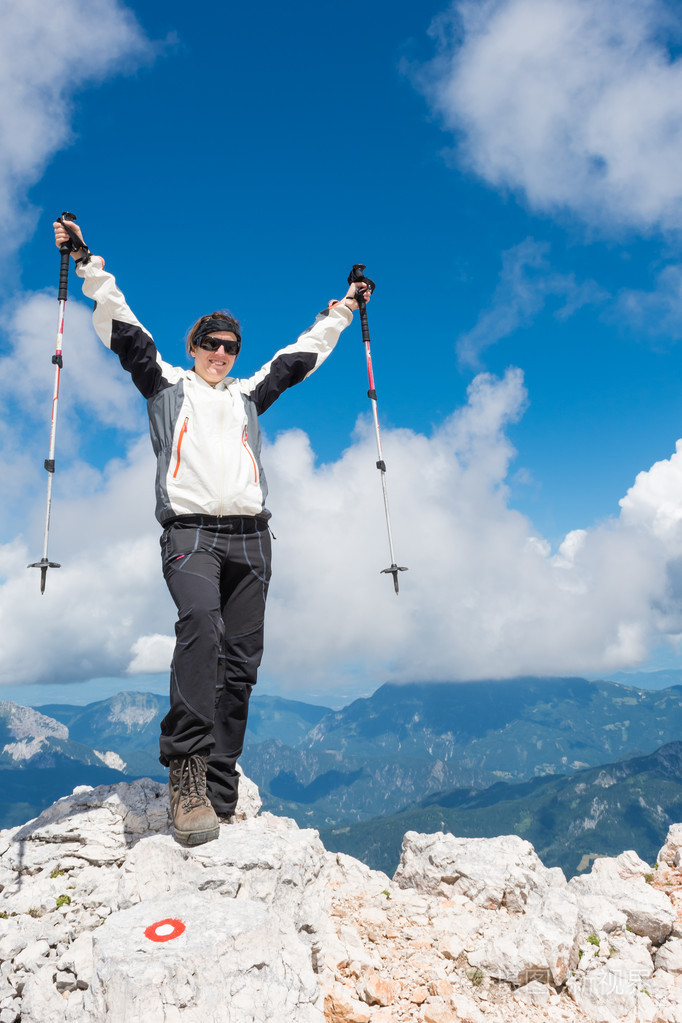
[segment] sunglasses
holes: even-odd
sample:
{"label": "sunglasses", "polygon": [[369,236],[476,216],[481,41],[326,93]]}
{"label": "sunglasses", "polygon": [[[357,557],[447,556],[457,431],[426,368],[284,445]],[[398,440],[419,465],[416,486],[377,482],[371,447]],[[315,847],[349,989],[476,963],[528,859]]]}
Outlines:
{"label": "sunglasses", "polygon": [[213,353],[217,352],[220,347],[224,347],[225,354],[237,356],[240,351],[240,341],[229,339],[219,339],[209,335],[203,337],[195,342],[196,346]]}

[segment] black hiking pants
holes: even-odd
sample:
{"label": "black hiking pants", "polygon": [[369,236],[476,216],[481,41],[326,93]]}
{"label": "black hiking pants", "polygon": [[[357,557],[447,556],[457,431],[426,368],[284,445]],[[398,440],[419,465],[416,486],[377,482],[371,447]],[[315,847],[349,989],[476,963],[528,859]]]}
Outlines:
{"label": "black hiking pants", "polygon": [[170,710],[161,723],[160,762],[166,766],[171,758],[199,754],[207,757],[207,792],[217,814],[230,814],[236,807],[238,787],[237,761],[242,752],[250,697],[262,656],[265,605],[271,570],[271,539],[265,520],[249,517],[231,516],[218,519],[207,516],[186,516],[171,523],[161,536],[163,575],[177,608],[176,643],[171,669]]}

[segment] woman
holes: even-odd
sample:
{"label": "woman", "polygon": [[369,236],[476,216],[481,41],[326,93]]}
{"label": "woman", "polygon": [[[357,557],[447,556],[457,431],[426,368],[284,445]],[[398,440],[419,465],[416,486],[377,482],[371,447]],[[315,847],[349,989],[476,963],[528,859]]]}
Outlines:
{"label": "woman", "polygon": [[[254,375],[243,379],[229,376],[241,348],[241,326],[229,312],[215,312],[200,318],[189,331],[186,350],[194,365],[188,369],[164,363],[150,335],[133,314],[101,257],[91,255],[84,244],[71,253],[86,296],[96,301],[92,320],[100,338],[118,357],[147,401],[152,444],[157,458],[156,515],[163,528],[161,546],[164,577],[177,608],[176,643],[171,669],[170,708],[161,725],[160,762],[169,768],[169,789],[175,839],[184,844],[194,845],[218,838],[220,821],[229,822],[235,813],[238,791],[237,761],[242,751],[250,697],[262,656],[264,613],[270,573],[271,550],[258,418],[287,388],[307,378],[327,358],[357,308],[356,289],[369,301],[370,291],[362,284],[351,284],[343,300],[330,302],[295,343],[282,349]],[[54,222],[56,246],[71,239],[61,222]],[[76,224],[68,224],[82,244],[82,234]]]}

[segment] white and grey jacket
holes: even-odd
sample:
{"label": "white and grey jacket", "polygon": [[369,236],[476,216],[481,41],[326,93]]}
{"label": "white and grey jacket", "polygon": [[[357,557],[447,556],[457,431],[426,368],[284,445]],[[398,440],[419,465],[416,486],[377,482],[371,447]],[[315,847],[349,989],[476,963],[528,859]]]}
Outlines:
{"label": "white and grey jacket", "polygon": [[163,361],[152,338],[130,310],[113,276],[104,270],[102,258],[93,256],[87,266],[78,265],[76,272],[83,280],[83,293],[96,302],[92,320],[99,337],[118,357],[147,402],[151,440],[157,460],[156,489],[156,516],[163,526],[179,516],[189,515],[270,517],[265,505],[267,486],[260,459],[261,443],[258,416],[270,407],[283,391],[309,377],[331,353],[343,329],[352,321],[352,313],[343,303],[322,311],[296,342],[278,351],[273,358],[251,377],[239,379],[228,377],[213,387],[191,369],[172,366]]}

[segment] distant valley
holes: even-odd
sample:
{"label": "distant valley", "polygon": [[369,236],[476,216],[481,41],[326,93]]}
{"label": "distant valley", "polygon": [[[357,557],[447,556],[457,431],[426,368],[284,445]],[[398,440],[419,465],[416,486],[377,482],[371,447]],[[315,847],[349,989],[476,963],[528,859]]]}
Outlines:
{"label": "distant valley", "polygon": [[612,855],[616,849],[634,848],[641,857],[652,864],[670,824],[682,821],[682,742],[673,742],[648,755],[580,771],[568,776],[547,776],[519,784],[499,783],[481,792],[458,790],[436,794],[400,813],[376,818],[370,821],[320,830],[321,838],[328,849],[347,853],[392,876],[398,865],[403,835],[408,831],[427,833],[447,831],[462,837],[488,837],[513,833],[530,841],[546,866],[560,866],[569,877],[589,868],[595,856]]}

